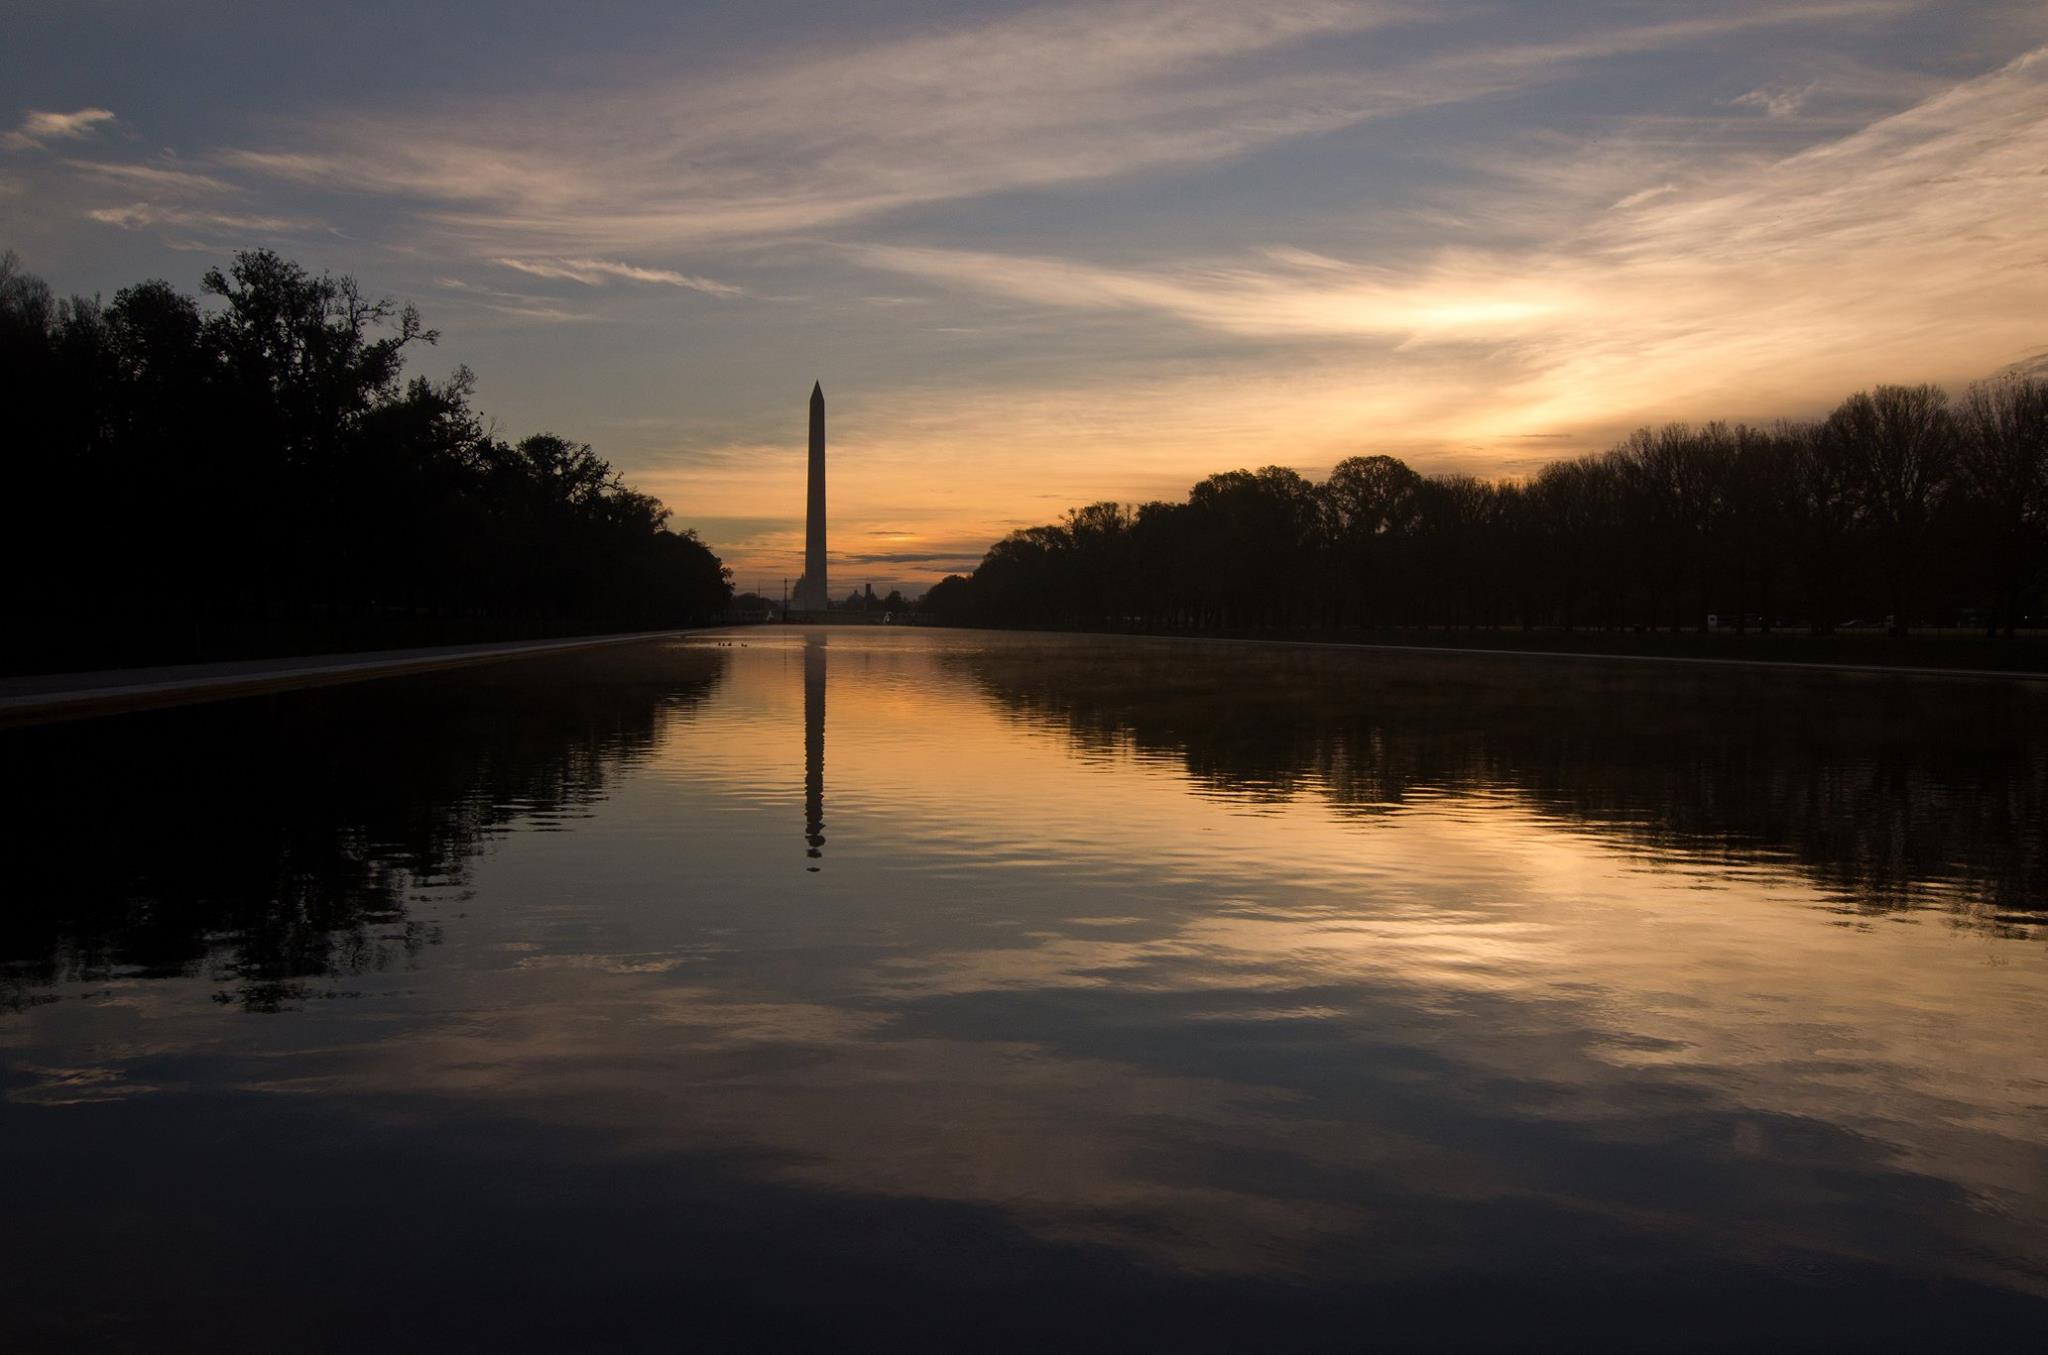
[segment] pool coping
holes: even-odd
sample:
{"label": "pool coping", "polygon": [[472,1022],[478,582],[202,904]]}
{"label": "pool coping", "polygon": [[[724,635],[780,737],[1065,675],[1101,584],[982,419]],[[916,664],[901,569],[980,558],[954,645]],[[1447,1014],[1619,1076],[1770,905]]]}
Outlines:
{"label": "pool coping", "polygon": [[1597,650],[1560,650],[1454,645],[1437,645],[1280,636],[1276,637],[1185,632],[1110,631],[951,626],[932,627],[939,633],[1108,638],[1169,644],[1301,648],[1396,654],[1573,660],[1591,663],[1633,663],[1803,673],[2048,682],[2048,671],[2033,669],[1996,669],[1818,660],[1738,658],[1710,656],[1627,653]]}
{"label": "pool coping", "polygon": [[0,726],[36,723],[219,700],[308,687],[341,684],[541,655],[678,637],[691,632],[672,629],[508,643],[492,643],[143,668],[65,673],[0,679]]}
{"label": "pool coping", "polygon": [[[335,685],[514,659],[672,638],[733,628],[720,626],[701,631],[677,628],[524,642],[479,644],[0,678],[0,727],[206,702],[316,686]],[[1530,658],[1958,679],[2048,681],[2048,672],[1608,653],[1175,634],[995,630],[1003,634],[1097,636],[1167,642],[1299,647],[1453,656]],[[981,628],[941,628],[971,632]]]}

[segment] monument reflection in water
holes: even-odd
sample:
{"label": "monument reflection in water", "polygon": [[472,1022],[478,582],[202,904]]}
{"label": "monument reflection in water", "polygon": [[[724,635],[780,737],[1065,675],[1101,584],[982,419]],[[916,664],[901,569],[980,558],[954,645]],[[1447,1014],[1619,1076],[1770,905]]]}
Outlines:
{"label": "monument reflection in water", "polygon": [[[2014,1348],[2048,1321],[2048,941],[2043,929],[2048,693],[2028,685],[845,628],[726,635],[1,735],[14,885],[0,920],[0,1159],[10,1164],[0,1341],[8,1349],[213,1345],[834,1348]],[[833,708],[831,869],[795,870],[799,786],[807,868],[823,864],[827,653]]]}
{"label": "monument reflection in water", "polygon": [[805,636],[803,648],[805,771],[805,837],[808,857],[821,858],[825,838],[823,834],[824,753],[827,662],[826,641],[823,635]]}

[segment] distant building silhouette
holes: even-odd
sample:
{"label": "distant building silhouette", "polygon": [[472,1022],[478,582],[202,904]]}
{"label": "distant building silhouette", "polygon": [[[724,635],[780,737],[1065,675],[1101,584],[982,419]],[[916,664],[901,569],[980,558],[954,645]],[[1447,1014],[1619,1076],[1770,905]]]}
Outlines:
{"label": "distant building silhouette", "polygon": [[797,585],[794,601],[797,610],[824,611],[829,605],[826,554],[825,406],[821,383],[814,383],[809,410],[809,450],[805,570]]}

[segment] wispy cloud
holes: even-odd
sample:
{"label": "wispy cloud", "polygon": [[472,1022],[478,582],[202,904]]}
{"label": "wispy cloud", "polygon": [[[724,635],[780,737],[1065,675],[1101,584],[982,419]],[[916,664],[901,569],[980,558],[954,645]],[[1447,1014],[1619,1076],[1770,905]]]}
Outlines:
{"label": "wispy cloud", "polygon": [[484,308],[494,313],[515,319],[545,323],[590,323],[600,318],[593,313],[544,304],[526,304],[486,302]]}
{"label": "wispy cloud", "polygon": [[130,230],[157,227],[193,229],[209,228],[243,233],[276,234],[315,228],[317,223],[289,217],[230,213],[146,202],[136,202],[120,206],[90,209],[84,214],[93,221]]}
{"label": "wispy cloud", "polygon": [[537,277],[575,281],[584,285],[599,286],[609,281],[619,280],[675,286],[718,296],[737,296],[743,291],[740,287],[709,278],[684,274],[673,270],[635,266],[623,262],[584,258],[532,259],[497,257],[491,261],[504,267]]}
{"label": "wispy cloud", "polygon": [[54,141],[81,139],[90,135],[116,119],[110,110],[97,107],[88,107],[70,112],[28,111],[17,128],[0,135],[0,146],[17,150],[40,147]]}
{"label": "wispy cloud", "polygon": [[[1605,168],[1535,164],[1510,187],[1570,203],[1574,221],[1531,242],[1429,249],[1409,258],[1362,262],[1290,247],[1248,251],[1235,259],[1166,259],[1147,266],[928,247],[849,245],[844,256],[933,285],[935,307],[1001,327],[1019,312],[1055,314],[1068,349],[1131,356],[1058,366],[986,386],[900,384],[848,407],[854,433],[834,449],[864,469],[835,505],[835,528],[922,526],[892,494],[902,485],[954,481],[962,446],[975,448],[972,504],[932,520],[932,538],[990,541],[1006,530],[1005,510],[1178,495],[1203,472],[1278,461],[1317,475],[1344,455],[1388,451],[1428,470],[1525,471],[1560,454],[1603,446],[1632,423],[1669,417],[1767,418],[1820,411],[1849,390],[1889,379],[1969,380],[2041,351],[2048,305],[2048,260],[2036,224],[2048,209],[2048,52],[2033,54],[1804,151],[1764,161],[1745,156],[1637,187],[1618,211]],[[792,450],[750,447],[742,456],[678,462],[672,498],[770,509],[801,501],[801,458]],[[780,568],[801,543],[796,537],[753,543],[734,558]],[[1161,321],[1190,336],[1192,358],[1162,358]],[[1527,215],[1562,219],[1550,198],[1529,198]],[[945,554],[919,541],[893,554]]]}
{"label": "wispy cloud", "polygon": [[955,550],[947,551],[873,553],[848,553],[841,557],[847,561],[860,564],[923,565],[939,565],[951,568],[970,568],[979,560],[979,553],[965,553]]}
{"label": "wispy cloud", "polygon": [[124,185],[135,191],[200,195],[230,194],[237,191],[234,187],[216,176],[173,165],[153,163],[128,163],[73,159],[66,162],[70,167],[91,178]]}
{"label": "wispy cloud", "polygon": [[[2048,21],[2004,0],[1701,0],[1684,8],[1566,0],[1050,0],[1024,7],[905,7],[669,60],[600,35],[549,81],[438,85],[430,102],[339,96],[318,106],[247,108],[228,148],[191,143],[155,93],[143,144],[180,150],[115,164],[106,109],[39,115],[0,135],[5,157],[7,217],[26,243],[93,221],[116,229],[85,232],[108,281],[154,265],[155,251],[345,223],[310,262],[430,296],[453,357],[512,377],[483,396],[513,427],[582,426],[635,478],[681,508],[726,511],[738,562],[790,564],[801,551],[802,427],[774,372],[821,372],[833,396],[835,454],[861,472],[835,481],[834,533],[893,554],[905,574],[1071,503],[1177,494],[1207,470],[1276,460],[1313,473],[1357,451],[1389,451],[1427,469],[1515,470],[1590,445],[1641,418],[1798,414],[1876,378],[1967,378],[2043,350],[2048,100],[2039,56],[1955,84],[1988,58],[2048,41]],[[627,314],[672,344],[575,324]],[[733,300],[684,305],[668,288]],[[690,350],[690,383],[663,367]]]}
{"label": "wispy cloud", "polygon": [[1128,0],[1112,4],[1074,4],[737,71],[718,79],[480,105],[437,116],[328,118],[304,146],[229,151],[226,163],[280,180],[378,193],[415,204],[425,226],[494,255],[645,253],[819,231],[910,206],[1218,160],[1274,143],[1420,108],[1480,99],[1560,78],[1587,61],[1672,47],[1763,26],[1814,24],[1895,11],[1905,0],[1840,0],[1742,8],[1683,21],[1602,27],[1556,42],[1453,46],[1418,55],[1381,38],[1432,30],[1449,11],[1416,3],[1283,0],[1255,7],[1218,0]]}
{"label": "wispy cloud", "polygon": [[1652,200],[1677,191],[1677,184],[1666,183],[1635,191],[1618,200],[1614,205],[1617,210],[1626,210],[1640,206]]}
{"label": "wispy cloud", "polygon": [[1727,413],[1756,408],[1761,391],[1776,401],[1806,402],[1873,379],[1914,374],[1959,377],[1985,372],[2038,343],[2048,303],[2048,264],[2038,227],[2048,210],[2048,55],[2045,49],[1836,141],[1689,188],[1661,184],[1623,199],[1621,213],[1595,215],[1567,236],[1531,248],[1441,249],[1398,266],[1353,264],[1293,251],[1268,251],[1255,261],[1184,263],[1145,268],[935,248],[852,246],[848,254],[868,265],[1034,305],[1084,311],[1158,313],[1197,327],[1244,337],[1348,339],[1410,353],[1431,345],[1490,345],[1513,356],[1516,380],[1493,388],[1463,421],[1467,433],[1497,438],[1509,427],[1582,422],[1605,428],[1639,408],[1678,410],[1715,399]]}
{"label": "wispy cloud", "polygon": [[599,318],[594,312],[562,306],[551,298],[472,284],[458,277],[440,276],[432,279],[432,284],[446,294],[457,306],[508,318],[550,324],[587,323]]}
{"label": "wispy cloud", "polygon": [[956,250],[865,245],[848,250],[852,257],[874,266],[1045,305],[1099,310],[1140,309],[1161,311],[1197,324],[1234,334],[1273,337],[1389,337],[1418,342],[1444,338],[1498,338],[1547,324],[1570,302],[1553,283],[1471,253],[1448,255],[1423,274],[1388,267],[1347,264],[1294,251],[1267,251],[1265,265],[1206,264],[1158,270],[1113,269],[1069,261]]}
{"label": "wispy cloud", "polygon": [[1814,91],[1814,86],[1809,85],[1796,89],[1756,89],[1730,100],[1731,106],[1754,108],[1773,118],[1784,118],[1798,114]]}
{"label": "wispy cloud", "polygon": [[991,23],[733,73],[725,79],[580,97],[550,108],[481,108],[400,128],[369,118],[341,124],[309,150],[238,152],[236,164],[290,180],[333,182],[418,199],[446,230],[483,237],[572,242],[602,248],[676,247],[713,239],[807,230],[918,202],[1113,173],[1132,165],[1206,157],[1331,121],[1285,93],[1289,76],[1254,77],[1230,69],[1230,61],[1323,34],[1361,31],[1410,13],[1405,6],[1297,1],[1253,9],[1211,2],[1061,6]]}

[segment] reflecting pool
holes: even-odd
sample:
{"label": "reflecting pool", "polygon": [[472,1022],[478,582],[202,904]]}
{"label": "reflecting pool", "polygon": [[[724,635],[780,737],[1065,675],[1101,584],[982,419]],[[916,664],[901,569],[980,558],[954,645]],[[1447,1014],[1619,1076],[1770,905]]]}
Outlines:
{"label": "reflecting pool", "polygon": [[1952,1348],[2040,1340],[2048,1311],[2048,686],[2004,682],[852,627],[734,631],[404,679],[3,732],[9,884],[0,914],[0,1161],[7,1164],[0,1349],[1335,1349]]}

